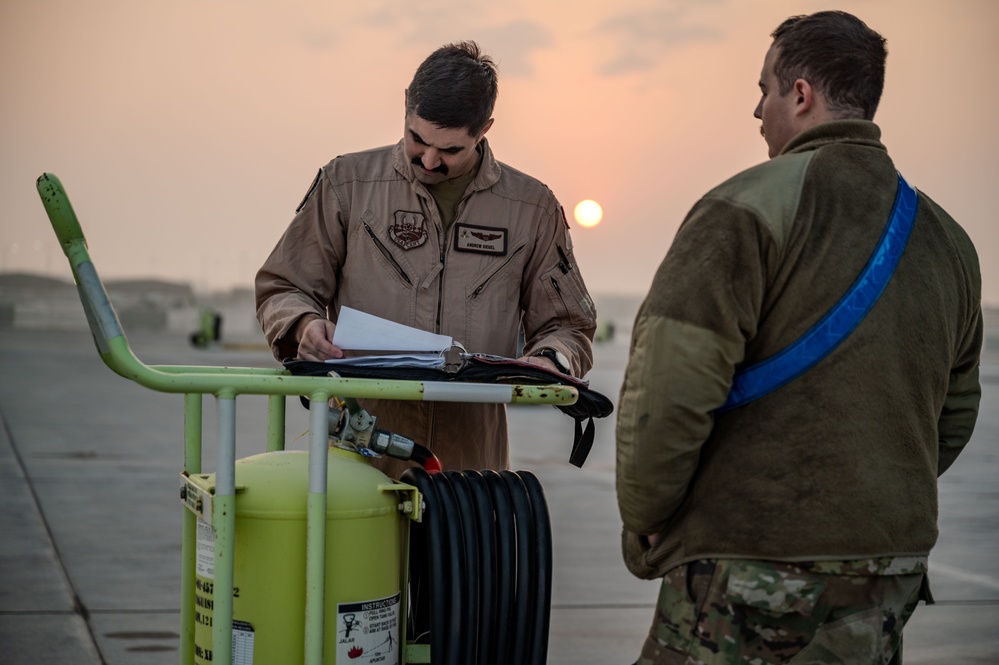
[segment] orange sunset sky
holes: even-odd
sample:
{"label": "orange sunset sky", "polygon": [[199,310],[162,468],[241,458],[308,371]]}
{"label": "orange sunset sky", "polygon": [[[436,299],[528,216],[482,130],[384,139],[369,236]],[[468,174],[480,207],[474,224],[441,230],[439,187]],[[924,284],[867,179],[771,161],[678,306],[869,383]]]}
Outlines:
{"label": "orange sunset sky", "polygon": [[994,0],[844,0],[838,3],[784,0],[446,1],[174,0],[163,2],[116,0],[4,0],[0,5],[0,143],[0,271],[27,271],[70,277],[34,188],[35,178],[45,170],[60,176],[76,209],[103,278],[152,277],[189,282],[201,289],[252,285],[253,274],[286,226],[319,167],[337,154],[397,142],[403,129],[403,91],[422,58],[444,42],[474,38],[500,65],[500,92],[489,140],[499,159],[539,178],[551,187],[569,213],[581,199],[594,199],[604,207],[603,223],[588,229],[572,223],[576,254],[591,293],[644,293],[686,212],[701,194],[736,172],[766,159],[767,150],[754,117],[760,69],[772,30],[789,15],[836,8],[854,12],[889,40],[886,88],[877,119],[890,152],[907,179],[947,208],[975,240],[982,261],[985,302],[999,305],[999,232],[996,224],[999,133],[996,128],[999,3]]}

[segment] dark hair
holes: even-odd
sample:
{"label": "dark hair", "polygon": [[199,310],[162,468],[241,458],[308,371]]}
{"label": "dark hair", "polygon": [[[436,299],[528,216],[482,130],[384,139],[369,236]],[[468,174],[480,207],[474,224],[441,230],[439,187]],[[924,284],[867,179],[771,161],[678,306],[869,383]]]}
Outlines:
{"label": "dark hair", "polygon": [[472,41],[462,41],[441,47],[428,56],[417,70],[408,88],[406,111],[442,128],[466,128],[470,136],[477,136],[492,116],[498,89],[496,65],[490,57],[482,54],[478,45]]}
{"label": "dark hair", "polygon": [[885,39],[855,16],[841,11],[824,11],[809,15],[793,16],[785,20],[772,34],[774,48],[778,49],[774,68],[782,96],[788,93],[797,79],[805,79],[822,93],[831,110],[848,118],[873,119],[883,90],[887,52]]}

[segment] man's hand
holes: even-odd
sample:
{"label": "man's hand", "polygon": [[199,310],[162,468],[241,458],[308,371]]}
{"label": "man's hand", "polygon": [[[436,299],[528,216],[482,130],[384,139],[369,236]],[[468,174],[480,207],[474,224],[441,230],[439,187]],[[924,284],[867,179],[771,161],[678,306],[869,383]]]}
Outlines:
{"label": "man's hand", "polygon": [[331,341],[333,337],[335,326],[331,321],[321,318],[314,318],[301,321],[296,327],[295,336],[299,339],[298,354],[299,359],[315,361],[324,361],[331,358],[342,358],[344,354],[341,349],[333,345]]}
{"label": "man's hand", "polygon": [[517,359],[520,361],[538,365],[550,371],[559,372],[559,371],[553,361],[548,358],[541,356],[523,356]]}

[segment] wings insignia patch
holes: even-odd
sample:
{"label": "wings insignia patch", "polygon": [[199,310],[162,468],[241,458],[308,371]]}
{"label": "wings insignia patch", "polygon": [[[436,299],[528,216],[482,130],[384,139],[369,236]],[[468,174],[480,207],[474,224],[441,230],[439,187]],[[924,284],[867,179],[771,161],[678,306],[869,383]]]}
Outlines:
{"label": "wings insignia patch", "polygon": [[505,256],[507,252],[508,234],[508,229],[499,227],[486,227],[468,224],[455,223],[455,230],[454,247],[456,251],[477,253],[500,256]]}

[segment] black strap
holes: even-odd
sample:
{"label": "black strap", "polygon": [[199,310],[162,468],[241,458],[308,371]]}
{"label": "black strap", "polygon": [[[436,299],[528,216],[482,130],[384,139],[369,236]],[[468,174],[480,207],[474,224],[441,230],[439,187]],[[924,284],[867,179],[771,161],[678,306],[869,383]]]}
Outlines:
{"label": "black strap", "polygon": [[589,417],[584,431],[582,424],[582,418],[575,418],[575,432],[573,445],[569,460],[571,464],[580,468],[582,467],[592,447],[595,436],[595,429],[593,418]]}
{"label": "black strap", "polygon": [[[555,406],[575,421],[575,434],[569,461],[580,468],[591,450],[595,437],[595,427],[593,419],[606,417],[613,412],[613,404],[606,396],[589,388],[586,381],[551,371],[541,366],[510,359],[480,356],[475,356],[461,369],[456,372],[448,372],[437,368],[413,367],[331,366],[323,362],[288,359],[284,361],[285,368],[295,375],[322,376],[334,370],[341,376],[347,378],[369,378],[429,381],[462,381],[492,383],[520,383],[528,385],[565,385],[575,387],[579,396],[575,404]],[[303,397],[302,402],[307,407],[309,402]],[[584,428],[583,420],[588,420]]]}

